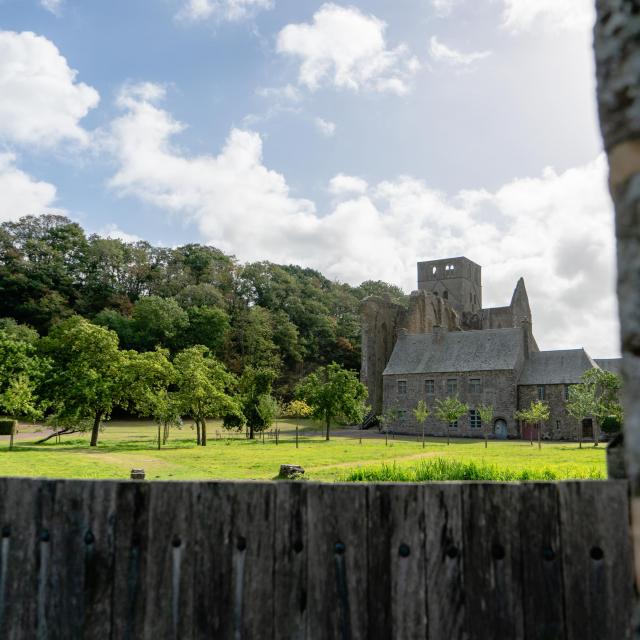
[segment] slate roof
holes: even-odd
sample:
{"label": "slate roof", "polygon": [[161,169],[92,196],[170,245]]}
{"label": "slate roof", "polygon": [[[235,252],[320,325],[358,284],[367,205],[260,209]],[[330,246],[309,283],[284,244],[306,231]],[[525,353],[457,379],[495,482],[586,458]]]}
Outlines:
{"label": "slate roof", "polygon": [[613,358],[611,359],[595,359],[596,364],[602,369],[619,375],[621,374],[622,358]]}
{"label": "slate roof", "polygon": [[394,374],[453,372],[496,370],[513,370],[523,357],[524,341],[522,328],[488,330],[443,332],[438,343],[434,333],[400,335],[384,372],[385,375]]}
{"label": "slate roof", "polygon": [[523,385],[564,384],[578,383],[582,374],[587,370],[596,367],[595,363],[583,349],[543,351],[531,353],[524,366],[518,384]]}

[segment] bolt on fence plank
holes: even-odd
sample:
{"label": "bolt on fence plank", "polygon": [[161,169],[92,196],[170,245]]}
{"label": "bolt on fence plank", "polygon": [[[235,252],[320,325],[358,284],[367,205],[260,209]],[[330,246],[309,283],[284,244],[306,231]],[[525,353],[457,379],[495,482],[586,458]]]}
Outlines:
{"label": "bolt on fence plank", "polygon": [[624,481],[584,481],[558,483],[567,626],[567,639],[572,640],[595,640],[601,638],[630,638],[631,613],[633,602],[633,569],[628,524],[621,516],[628,512],[628,484]]}

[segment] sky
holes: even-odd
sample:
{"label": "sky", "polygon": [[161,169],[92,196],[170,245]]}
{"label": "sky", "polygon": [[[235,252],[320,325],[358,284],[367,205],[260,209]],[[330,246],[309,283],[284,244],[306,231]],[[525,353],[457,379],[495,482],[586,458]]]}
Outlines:
{"label": "sky", "polygon": [[464,255],[483,266],[483,306],[507,305],[518,278],[524,276],[531,301],[535,334],[542,349],[585,347],[594,358],[619,355],[612,208],[606,185],[607,171],[597,121],[592,53],[592,0],[373,0],[345,3],[289,0],[0,0],[0,222],[43,212],[59,212],[80,223],[88,232],[169,246],[192,242],[212,244],[243,261],[267,260],[314,267],[332,279],[356,284],[369,279],[389,281],[409,291],[416,287],[416,261]]}

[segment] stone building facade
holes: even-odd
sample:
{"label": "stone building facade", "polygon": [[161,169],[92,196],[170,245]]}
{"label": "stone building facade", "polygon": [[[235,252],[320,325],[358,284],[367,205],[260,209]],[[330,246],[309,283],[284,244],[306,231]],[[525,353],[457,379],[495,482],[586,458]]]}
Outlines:
{"label": "stone building facade", "polygon": [[[412,293],[407,308],[378,297],[367,298],[362,304],[362,362],[361,379],[368,389],[373,412],[378,415],[393,408],[399,419],[393,426],[397,432],[420,433],[423,427],[417,424],[413,410],[421,398],[432,408],[436,399],[455,396],[469,406],[469,412],[454,425],[444,425],[431,413],[424,426],[427,434],[478,437],[486,432],[497,438],[537,437],[537,426],[521,424],[514,417],[517,410],[528,407],[532,400],[541,399],[549,404],[551,415],[540,436],[547,439],[572,439],[593,437],[593,424],[588,420],[582,425],[566,412],[566,402],[569,385],[578,383],[583,372],[595,366],[615,372],[620,362],[615,359],[595,361],[582,349],[551,351],[540,351],[533,335],[531,311],[524,280],[518,281],[509,306],[482,309],[481,267],[465,257],[418,263],[418,290]],[[482,425],[477,409],[481,405],[490,405],[495,413],[491,425]]]}

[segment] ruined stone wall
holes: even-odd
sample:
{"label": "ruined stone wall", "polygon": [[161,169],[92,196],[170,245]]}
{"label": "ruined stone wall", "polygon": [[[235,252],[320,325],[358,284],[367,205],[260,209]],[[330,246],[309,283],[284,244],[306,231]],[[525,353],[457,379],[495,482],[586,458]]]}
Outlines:
{"label": "ruined stone wall", "polygon": [[361,380],[367,387],[369,394],[368,402],[377,414],[382,413],[383,397],[382,374],[390,358],[400,330],[405,329],[410,333],[432,332],[435,326],[442,326],[449,330],[460,330],[460,323],[456,313],[447,302],[424,291],[414,291],[411,295],[408,309],[381,297],[371,296],[365,299],[361,305],[362,349]]}
{"label": "ruined stone wall", "polygon": [[[572,417],[566,410],[565,389],[565,384],[556,384],[552,385],[545,385],[545,401],[550,407],[550,418],[548,423],[543,426],[541,435],[542,439],[565,440],[577,440],[582,421]],[[518,390],[518,410],[529,408],[531,402],[538,401],[538,385],[519,385]]]}
{"label": "ruined stone wall", "polygon": [[[420,399],[424,399],[432,412],[425,424],[425,434],[438,436],[446,435],[445,425],[433,415],[435,400],[447,398],[447,380],[456,379],[459,399],[473,409],[482,404],[488,404],[494,407],[494,422],[498,419],[506,420],[509,438],[519,438],[518,424],[514,417],[517,405],[517,373],[513,371],[471,371],[462,373],[408,374],[384,375],[384,409],[395,408],[406,411],[406,416],[394,425],[396,433],[421,435],[422,427],[418,425],[413,414],[413,410]],[[469,413],[460,419],[457,428],[449,430],[452,437],[484,437],[484,428],[471,428]],[[481,380],[481,393],[474,393],[470,384],[472,378]],[[425,379],[434,380],[434,394],[425,394]],[[407,394],[398,394],[398,380],[407,380]],[[493,423],[488,433],[493,434]]]}
{"label": "ruined stone wall", "polygon": [[[532,316],[528,296],[523,278],[520,278],[516,286],[509,306],[482,309],[480,316],[480,328],[485,329],[516,328],[521,326],[523,319],[532,323]],[[466,322],[462,324],[464,329],[477,328],[474,326],[465,327],[465,324],[470,324],[470,319],[465,318]]]}

